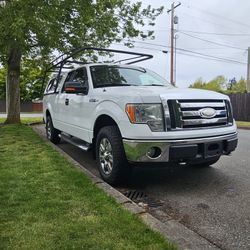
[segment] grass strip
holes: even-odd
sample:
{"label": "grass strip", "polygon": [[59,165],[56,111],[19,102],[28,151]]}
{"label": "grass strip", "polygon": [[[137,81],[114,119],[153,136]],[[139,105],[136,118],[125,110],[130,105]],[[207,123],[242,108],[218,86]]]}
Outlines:
{"label": "grass strip", "polygon": [[250,122],[242,121],[236,121],[238,127],[245,128],[250,128]]}
{"label": "grass strip", "polygon": [[[43,121],[43,118],[41,117],[21,117],[21,123],[23,124],[27,124],[41,122]],[[4,123],[6,119],[7,118],[0,118],[0,123]]]}
{"label": "grass strip", "polygon": [[125,210],[110,197],[92,183],[90,179],[63,158],[60,154],[45,143],[30,127],[21,125],[0,126],[0,172],[0,249],[99,249],[177,249],[173,245],[166,241],[160,234],[149,229],[139,218]]}

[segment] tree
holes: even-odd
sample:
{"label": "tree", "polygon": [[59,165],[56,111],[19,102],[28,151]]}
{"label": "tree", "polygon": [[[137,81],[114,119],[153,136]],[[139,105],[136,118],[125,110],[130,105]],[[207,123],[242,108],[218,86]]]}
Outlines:
{"label": "tree", "polygon": [[202,89],[211,90],[219,92],[223,92],[226,85],[226,78],[223,76],[218,76],[208,82],[203,82],[201,78],[197,79],[194,83],[189,86],[191,88],[197,88]]}
{"label": "tree", "polygon": [[244,78],[242,78],[238,81],[235,81],[234,84],[233,83],[229,91],[227,92],[232,93],[246,93],[247,91],[246,86],[246,82]]}
{"label": "tree", "polygon": [[223,76],[218,76],[208,82],[204,82],[203,83],[202,78],[198,78],[194,83],[189,86],[189,88],[197,88],[202,89],[211,90],[227,94],[234,93],[245,93],[246,91],[246,82],[244,78],[242,78],[238,81],[237,82],[235,78],[232,78],[227,84],[227,79]]}
{"label": "tree", "polygon": [[[42,69],[40,65],[40,60],[30,60],[24,59],[21,64],[20,73],[20,100],[23,101],[30,101],[32,100],[40,97],[42,87],[42,83],[41,78],[43,74]],[[3,68],[0,68],[0,99],[5,99],[6,95],[6,82],[7,70],[5,67],[1,67]]]}
{"label": "tree", "polygon": [[219,92],[223,92],[225,88],[226,84],[226,79],[225,77],[220,75],[221,76],[218,76],[213,79],[205,84],[204,89],[211,90]]}
{"label": "tree", "polygon": [[203,82],[202,78],[198,78],[194,83],[189,86],[189,88],[195,88],[202,89],[204,84],[206,83],[204,82]]}
{"label": "tree", "polygon": [[23,57],[30,58],[35,58],[40,55],[50,55],[53,51],[62,52],[66,52],[78,47],[95,45],[97,47],[107,47],[113,42],[118,42],[135,37],[147,38],[145,37],[153,37],[153,31],[143,32],[139,28],[147,23],[149,25],[154,25],[155,18],[162,12],[162,8],[154,9],[150,6],[143,9],[141,2],[132,3],[128,0],[63,0],[7,0],[0,2],[0,61],[7,67],[8,107],[9,111],[6,122],[9,123],[20,123],[20,66]]}

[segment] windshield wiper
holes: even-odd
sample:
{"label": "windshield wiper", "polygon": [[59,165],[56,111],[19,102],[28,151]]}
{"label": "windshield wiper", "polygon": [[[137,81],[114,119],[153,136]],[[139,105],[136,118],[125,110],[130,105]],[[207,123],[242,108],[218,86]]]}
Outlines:
{"label": "windshield wiper", "polygon": [[161,84],[150,84],[148,85],[143,85],[146,86],[161,86],[165,87],[167,85]]}
{"label": "windshield wiper", "polygon": [[119,83],[113,84],[108,83],[104,84],[100,84],[96,86],[96,88],[103,87],[109,87],[124,86],[131,86],[131,84],[123,84]]}

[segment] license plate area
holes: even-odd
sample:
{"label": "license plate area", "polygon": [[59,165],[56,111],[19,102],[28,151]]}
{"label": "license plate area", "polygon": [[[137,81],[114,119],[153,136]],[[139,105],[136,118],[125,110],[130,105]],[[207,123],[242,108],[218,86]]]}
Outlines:
{"label": "license plate area", "polygon": [[223,142],[221,141],[217,142],[213,142],[205,143],[204,158],[208,158],[218,156],[222,154],[223,152]]}

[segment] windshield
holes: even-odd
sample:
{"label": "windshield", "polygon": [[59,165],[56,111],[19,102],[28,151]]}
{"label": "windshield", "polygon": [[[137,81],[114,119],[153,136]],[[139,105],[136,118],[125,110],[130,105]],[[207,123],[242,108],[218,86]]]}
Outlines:
{"label": "windshield", "polygon": [[160,86],[172,88],[172,85],[163,78],[152,71],[141,68],[135,68],[115,66],[103,65],[99,65],[97,66],[92,66],[90,67],[92,78],[93,84],[95,88],[101,87],[112,86]]}

